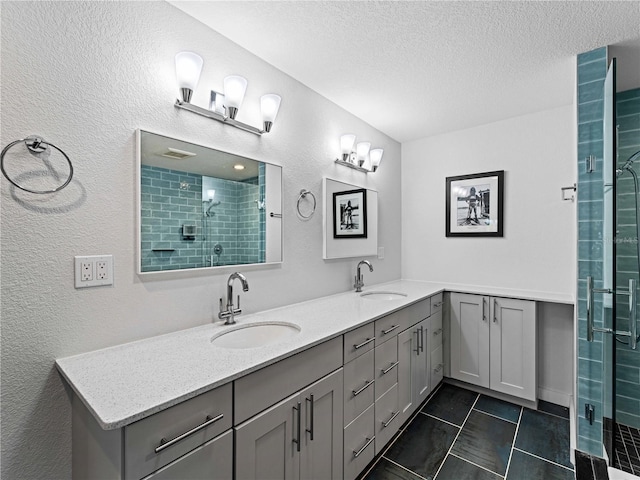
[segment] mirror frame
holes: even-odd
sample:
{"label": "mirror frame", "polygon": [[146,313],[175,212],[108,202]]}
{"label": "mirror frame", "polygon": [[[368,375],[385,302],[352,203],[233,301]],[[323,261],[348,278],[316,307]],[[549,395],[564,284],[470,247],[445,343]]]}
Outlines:
{"label": "mirror frame", "polygon": [[[279,234],[280,248],[280,260],[268,262],[213,266],[147,271],[142,271],[142,211],[142,192],[141,177],[142,155],[142,132],[174,139],[181,142],[190,143],[197,146],[233,155],[280,168],[281,172],[279,185],[280,195],[280,212],[283,212],[283,185],[284,177],[282,173],[283,169],[282,165],[249,157],[232,152],[228,152],[211,146],[142,128],[137,128],[136,133],[136,152],[135,185],[136,204],[135,241],[135,252],[136,273],[142,277],[150,277],[160,275],[164,276],[172,274],[183,275],[193,273],[222,272],[235,271],[241,268],[247,268],[254,269],[267,266],[282,265],[284,256],[283,227],[283,218],[271,218],[272,221],[276,220],[280,222]],[[270,217],[265,211],[268,222]]]}

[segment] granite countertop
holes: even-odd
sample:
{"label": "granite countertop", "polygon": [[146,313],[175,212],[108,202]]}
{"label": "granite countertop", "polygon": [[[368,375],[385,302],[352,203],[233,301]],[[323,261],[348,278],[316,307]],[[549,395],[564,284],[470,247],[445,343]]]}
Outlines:
{"label": "granite countertop", "polygon": [[574,303],[566,296],[502,289],[484,289],[480,287],[401,280],[366,287],[364,291],[392,291],[404,293],[408,296],[395,300],[376,300],[364,298],[352,291],[252,314],[237,316],[238,326],[264,322],[289,322],[301,327],[300,333],[261,347],[242,349],[230,349],[213,346],[210,341],[215,335],[231,328],[218,322],[56,360],[57,368],[93,415],[102,428],[108,430],[122,427],[290,356],[420,300],[445,290],[493,295],[562,303]]}

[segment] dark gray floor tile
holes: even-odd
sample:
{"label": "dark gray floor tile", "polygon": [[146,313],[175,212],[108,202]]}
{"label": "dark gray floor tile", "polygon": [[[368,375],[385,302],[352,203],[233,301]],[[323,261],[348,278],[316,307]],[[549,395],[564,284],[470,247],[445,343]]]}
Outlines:
{"label": "dark gray floor tile", "polygon": [[576,449],[575,454],[575,476],[576,480],[595,480],[594,475],[591,459],[591,456]]}
{"label": "dark gray floor tile", "polygon": [[419,414],[411,423],[386,453],[385,457],[426,478],[431,478],[438,470],[457,434],[459,429],[449,424],[428,416]]}
{"label": "dark gray floor tile", "polygon": [[538,410],[547,413],[558,416],[567,420],[569,420],[569,408],[565,407],[542,400],[538,400]]}
{"label": "dark gray floor tile", "polygon": [[448,384],[443,384],[440,388],[422,409],[422,412],[432,415],[459,426],[461,426],[468,413],[472,407],[478,394],[462,388]]}
{"label": "dark gray floor tile", "polygon": [[420,477],[406,470],[383,458],[382,458],[375,466],[362,480],[421,480]]}
{"label": "dark gray floor tile", "polygon": [[506,480],[538,479],[551,480],[571,480],[575,479],[573,470],[570,470],[514,449],[506,478]]}
{"label": "dark gray floor tile", "polygon": [[516,424],[473,410],[469,416],[451,451],[462,458],[503,476],[505,473],[516,429]]}
{"label": "dark gray floor tile", "polygon": [[502,478],[495,474],[463,460],[453,455],[448,455],[442,467],[437,476],[437,480],[499,480]]}
{"label": "dark gray floor tile", "polygon": [[604,459],[596,457],[591,457],[592,465],[593,470],[595,479],[600,480],[608,480],[608,469],[606,461]]}
{"label": "dark gray floor tile", "polygon": [[570,444],[569,421],[555,416],[525,408],[522,415],[516,440],[515,447],[543,458],[567,467],[572,468],[569,455],[570,449]]}
{"label": "dark gray floor tile", "polygon": [[521,407],[517,405],[498,399],[484,395],[481,395],[473,408],[512,422],[517,423],[519,419]]}

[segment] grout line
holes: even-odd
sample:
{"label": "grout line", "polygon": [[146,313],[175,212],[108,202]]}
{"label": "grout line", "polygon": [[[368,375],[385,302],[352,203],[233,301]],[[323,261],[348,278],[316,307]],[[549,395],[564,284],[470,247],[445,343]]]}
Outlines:
{"label": "grout line", "polygon": [[[517,425],[518,423],[517,421],[515,422],[504,418],[494,414],[475,408],[474,410],[475,410],[478,412],[497,419],[505,421],[509,423]],[[521,409],[523,408],[521,407],[520,407]]]}
{"label": "grout line", "polygon": [[627,463],[631,466],[630,458],[625,440],[622,434],[622,430],[620,424],[616,423],[615,425],[619,431],[620,439],[624,448],[624,454],[626,457]]}
{"label": "grout line", "polygon": [[477,394],[474,402],[466,416],[465,419],[460,427],[458,432],[444,458],[438,469],[433,477],[434,480],[436,479],[442,467],[446,461],[447,456],[450,454],[452,449],[460,435],[468,419],[476,404],[480,397],[480,394]]}
{"label": "grout line", "polygon": [[460,426],[450,422],[431,414],[426,414],[428,413],[420,412],[424,415],[442,422],[460,429],[463,428]]}
{"label": "grout line", "polygon": [[520,407],[520,411],[517,424],[516,425],[516,430],[515,430],[510,451],[509,457],[506,468],[505,473],[505,479],[507,475],[508,474],[514,449],[515,449],[515,445],[523,413],[523,407]]}
{"label": "grout line", "polygon": [[387,458],[384,459],[396,466],[420,478],[426,480],[423,476],[409,469],[394,461]]}
{"label": "grout line", "polygon": [[544,458],[538,455],[526,451],[516,447],[514,447],[514,450],[516,450],[520,452],[528,455],[538,459],[565,469],[567,470],[574,471],[574,469]]}
{"label": "grout line", "polygon": [[450,455],[459,459],[465,462],[475,466],[492,474],[496,475],[501,478],[505,478],[505,476],[499,474],[487,468],[475,463],[460,456],[454,453],[451,453]]}

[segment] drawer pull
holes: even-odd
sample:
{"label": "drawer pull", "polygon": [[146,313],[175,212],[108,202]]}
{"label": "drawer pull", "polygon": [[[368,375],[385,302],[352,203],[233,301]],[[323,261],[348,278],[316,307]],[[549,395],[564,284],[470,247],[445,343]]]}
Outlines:
{"label": "drawer pull", "polygon": [[444,364],[443,363],[439,364],[434,370],[434,373],[438,373],[444,366]]}
{"label": "drawer pull", "polygon": [[363,343],[359,344],[358,345],[354,344],[354,349],[359,349],[375,340],[375,337],[371,337],[373,338],[367,338]]}
{"label": "drawer pull", "polygon": [[434,308],[438,308],[442,306],[444,302],[442,301],[438,302],[436,302],[433,306]]}
{"label": "drawer pull", "polygon": [[182,434],[168,441],[164,437],[160,441],[160,445],[154,449],[156,454],[184,439],[189,436],[194,434],[220,420],[224,417],[224,414],[220,414],[215,417],[207,416],[205,422]]}
{"label": "drawer pull", "polygon": [[433,332],[433,336],[436,336],[440,334],[441,332],[442,334],[442,328],[440,328],[438,329]]}
{"label": "drawer pull", "polygon": [[398,412],[393,413],[391,417],[387,422],[383,422],[383,427],[385,428],[389,426],[398,415],[399,415],[400,411],[396,411]]}
{"label": "drawer pull", "polygon": [[389,329],[386,330],[382,330],[382,334],[385,335],[390,333],[395,330],[400,326],[398,325],[392,325]]}
{"label": "drawer pull", "polygon": [[375,440],[375,436],[371,437],[373,438],[366,438],[366,442],[365,444],[360,450],[352,452],[354,453],[354,458],[356,458],[363,453],[366,448]]}
{"label": "drawer pull", "polygon": [[291,407],[296,411],[297,423],[297,438],[292,439],[292,442],[296,444],[297,446],[296,448],[297,452],[301,452],[301,403],[297,401],[297,406]]}
{"label": "drawer pull", "polygon": [[358,390],[356,390],[352,391],[354,397],[357,396],[365,390],[370,386],[374,384],[374,380],[370,380],[372,381],[367,381],[367,383],[362,387]]}
{"label": "drawer pull", "polygon": [[391,370],[397,366],[398,366],[399,362],[397,361],[391,365],[387,368],[386,369],[382,369],[382,374],[384,375],[391,371]]}

